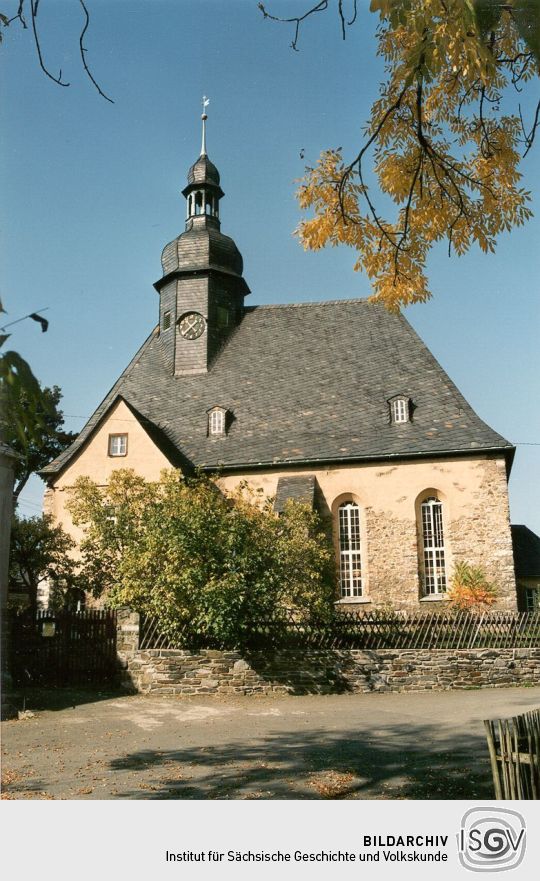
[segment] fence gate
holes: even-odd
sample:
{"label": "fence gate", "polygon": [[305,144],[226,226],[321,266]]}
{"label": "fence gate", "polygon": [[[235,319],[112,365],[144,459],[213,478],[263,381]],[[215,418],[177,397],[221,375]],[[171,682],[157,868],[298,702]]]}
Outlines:
{"label": "fence gate", "polygon": [[41,610],[27,610],[16,615],[13,620],[11,643],[11,672],[15,685],[78,685],[94,683],[112,683],[116,670],[116,613],[111,610],[59,611]]}

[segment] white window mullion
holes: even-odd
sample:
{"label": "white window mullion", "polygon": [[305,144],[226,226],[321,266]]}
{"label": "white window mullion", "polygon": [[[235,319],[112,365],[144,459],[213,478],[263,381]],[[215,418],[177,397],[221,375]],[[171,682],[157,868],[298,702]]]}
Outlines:
{"label": "white window mullion", "polygon": [[342,598],[362,596],[360,533],[360,511],[357,505],[351,502],[341,505],[338,511],[338,525],[340,577],[340,591]]}
{"label": "white window mullion", "polygon": [[421,506],[421,516],[424,566],[424,590],[426,595],[434,595],[446,593],[445,552],[442,507],[442,503],[437,499],[432,497],[424,501]]}

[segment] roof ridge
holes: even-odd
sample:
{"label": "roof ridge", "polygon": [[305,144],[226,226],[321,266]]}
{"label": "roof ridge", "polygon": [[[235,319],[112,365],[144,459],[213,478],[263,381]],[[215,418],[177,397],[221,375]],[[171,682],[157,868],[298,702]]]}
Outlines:
{"label": "roof ridge", "polygon": [[257,310],[296,308],[319,306],[354,304],[354,305],[363,304],[377,306],[382,304],[377,304],[370,301],[370,297],[364,297],[362,298],[349,298],[329,300],[311,301],[288,303],[264,304],[257,304],[245,307],[245,312],[250,312]]}

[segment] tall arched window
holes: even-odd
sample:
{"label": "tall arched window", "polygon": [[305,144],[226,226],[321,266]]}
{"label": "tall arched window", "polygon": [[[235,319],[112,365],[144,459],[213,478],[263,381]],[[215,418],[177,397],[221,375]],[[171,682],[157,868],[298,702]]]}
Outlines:
{"label": "tall arched window", "polygon": [[340,593],[342,598],[362,596],[361,556],[360,537],[360,508],[355,502],[346,502],[341,505],[338,510],[339,542],[340,558],[339,563]]}
{"label": "tall arched window", "polygon": [[446,593],[447,588],[443,520],[443,507],[441,501],[436,497],[432,496],[422,501],[421,508],[423,556],[424,582],[424,595],[434,595]]}

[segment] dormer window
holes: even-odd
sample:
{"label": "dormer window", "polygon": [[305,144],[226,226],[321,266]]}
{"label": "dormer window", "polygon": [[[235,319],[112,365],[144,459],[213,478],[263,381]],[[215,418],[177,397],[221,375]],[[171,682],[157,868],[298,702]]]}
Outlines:
{"label": "dormer window", "polygon": [[397,396],[389,401],[391,422],[397,424],[402,424],[410,421],[410,399],[404,396]]}
{"label": "dormer window", "polygon": [[214,407],[208,413],[208,436],[225,436],[227,427],[226,422],[227,410],[221,407]]}

